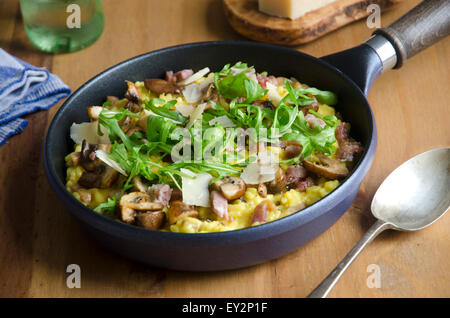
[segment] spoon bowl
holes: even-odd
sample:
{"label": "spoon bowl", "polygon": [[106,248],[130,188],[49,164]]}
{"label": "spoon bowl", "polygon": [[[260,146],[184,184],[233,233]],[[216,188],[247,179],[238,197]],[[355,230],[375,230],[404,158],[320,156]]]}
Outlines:
{"label": "spoon bowl", "polygon": [[407,231],[413,231],[425,228],[443,216],[449,208],[450,204],[450,148],[440,148],[431,150],[416,156],[404,163],[390,174],[381,185],[375,194],[371,206],[372,214],[378,219],[353,248],[335,268],[308,297],[313,298],[325,298],[348,267],[364,248],[380,233],[387,229],[391,229]]}
{"label": "spoon bowl", "polygon": [[388,176],[376,192],[371,205],[371,211],[376,218],[392,224],[395,229],[409,231],[413,231],[425,228],[441,217],[446,211],[450,204],[450,148],[440,148],[428,151],[417,156],[405,162]]}

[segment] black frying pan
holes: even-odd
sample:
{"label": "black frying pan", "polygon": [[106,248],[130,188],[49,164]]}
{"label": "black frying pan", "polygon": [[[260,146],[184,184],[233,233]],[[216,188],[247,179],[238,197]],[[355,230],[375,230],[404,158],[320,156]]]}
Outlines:
{"label": "black frying pan", "polygon": [[[44,160],[46,173],[51,186],[61,200],[94,238],[106,247],[128,258],[156,266],[180,270],[197,271],[223,270],[248,266],[279,257],[296,249],[316,237],[331,226],[350,206],[374,158],[377,139],[375,122],[366,96],[373,81],[383,70],[400,67],[405,60],[450,33],[450,0],[430,0],[421,4],[387,29],[377,30],[374,38],[355,48],[319,59],[294,50],[277,46],[247,42],[213,42],[188,44],[155,51],[128,60],[109,69],[92,79],[75,92],[58,111],[53,120],[47,134],[44,147]],[[312,86],[338,93],[339,102],[336,108],[351,125],[353,137],[362,143],[365,150],[353,171],[338,188],[321,200],[300,212],[270,223],[245,229],[221,233],[187,234],[152,231],[115,221],[94,212],[77,201],[64,187],[66,172],[64,156],[73,150],[73,144],[69,137],[69,129],[72,123],[88,121],[86,108],[91,105],[101,104],[108,95],[123,96],[126,90],[125,80],[137,81],[146,78],[163,77],[165,70],[180,70],[185,68],[200,69],[206,66],[217,72],[224,64],[245,61],[256,68],[277,76],[294,77]]]}

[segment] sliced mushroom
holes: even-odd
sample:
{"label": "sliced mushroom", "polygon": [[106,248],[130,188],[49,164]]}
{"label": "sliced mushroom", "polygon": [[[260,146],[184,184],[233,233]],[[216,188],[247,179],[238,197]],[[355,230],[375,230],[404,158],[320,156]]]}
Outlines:
{"label": "sliced mushroom", "polygon": [[170,197],[170,202],[175,201],[181,201],[182,199],[182,191],[180,189],[175,187],[176,188],[172,188],[171,199]]}
{"label": "sliced mushroom", "polygon": [[168,81],[160,79],[145,79],[144,82],[145,87],[150,91],[155,93],[158,94],[173,94],[180,93],[180,87],[177,85]]}
{"label": "sliced mushroom", "polygon": [[286,145],[284,151],[284,155],[285,159],[291,159],[297,157],[301,153],[303,148],[302,147],[297,141],[293,140],[288,140],[287,142],[286,140]]}
{"label": "sliced mushroom", "polygon": [[134,209],[124,206],[125,207],[121,207],[121,220],[126,223],[131,224],[135,222],[135,219],[136,213]]}
{"label": "sliced mushroom", "polygon": [[165,213],[162,211],[154,211],[156,212],[150,211],[152,212],[141,212],[136,214],[136,225],[137,225],[144,228],[153,230],[157,230],[161,228],[164,222],[165,217]]}
{"label": "sliced mushroom", "polygon": [[246,188],[246,184],[240,177],[229,176],[215,182],[212,186],[213,189],[221,192],[224,197],[228,200],[232,200],[236,199],[240,197],[245,194]]}
{"label": "sliced mushroom", "polygon": [[88,107],[87,111],[89,116],[92,121],[97,121],[100,114],[103,109],[103,107],[99,106],[90,106],[92,107]]}
{"label": "sliced mushroom", "polygon": [[224,196],[218,191],[212,191],[210,195],[211,200],[211,204],[213,212],[220,218],[223,219],[228,219],[228,202]]}
{"label": "sliced mushroom", "polygon": [[92,188],[99,188],[101,183],[101,175],[91,172],[85,171],[79,179],[78,184],[82,187],[87,189]]}
{"label": "sliced mushroom", "polygon": [[181,201],[172,201],[170,209],[169,207],[168,215],[169,223],[172,224],[176,223],[179,219],[186,217],[197,217],[198,215],[198,211],[193,208],[193,207],[186,204]]}
{"label": "sliced mushroom", "polygon": [[114,183],[117,179],[119,175],[119,173],[111,167],[110,166],[106,166],[105,171],[101,174],[100,181],[100,188],[105,189],[110,188]]}
{"label": "sliced mushroom", "polygon": [[144,114],[146,115],[141,116],[138,121],[136,125],[145,131],[147,130],[148,120],[148,119],[150,115],[148,114]]}
{"label": "sliced mushroom", "polygon": [[120,127],[124,133],[127,133],[132,127],[132,125],[133,121],[131,116],[126,116],[119,124]]}
{"label": "sliced mushroom", "polygon": [[316,155],[320,162],[318,163],[307,160],[304,161],[304,165],[307,170],[312,172],[319,176],[322,176],[329,179],[333,179],[342,178],[348,175],[349,172],[346,166],[339,161],[335,159],[330,158],[325,155],[321,153],[319,153]]}
{"label": "sliced mushroom", "polygon": [[123,222],[129,223],[133,223],[135,219],[136,211],[154,211],[161,210],[164,206],[160,203],[152,202],[150,197],[148,194],[141,192],[133,192],[122,196],[121,201],[120,199],[119,205],[121,209],[121,217]]}
{"label": "sliced mushroom", "polygon": [[131,101],[128,101],[124,107],[125,108],[129,110],[134,113],[139,113],[142,109],[142,107],[138,104]]}
{"label": "sliced mushroom", "polygon": [[147,186],[149,185],[144,184],[141,179],[140,176],[136,176],[132,178],[132,183],[133,185],[135,190],[139,192],[147,193],[149,187]]}
{"label": "sliced mushroom", "polygon": [[267,191],[268,193],[267,187],[264,183],[260,183],[257,188],[258,194],[262,197],[264,198],[267,197]]}
{"label": "sliced mushroom", "polygon": [[279,165],[275,173],[275,179],[272,181],[268,183],[268,190],[272,193],[278,193],[283,192],[286,188],[286,175],[284,171]]}
{"label": "sliced mushroom", "polygon": [[265,200],[256,206],[251,219],[250,224],[251,225],[252,225],[256,222],[260,223],[261,224],[266,222],[267,221],[267,217],[270,212],[274,212],[276,210],[276,206],[275,205],[272,201],[268,200]]}
{"label": "sliced mushroom", "polygon": [[140,92],[134,83],[130,81],[126,81],[128,88],[127,92],[125,94],[125,98],[134,103],[140,105],[141,103],[141,94]]}
{"label": "sliced mushroom", "polygon": [[[219,95],[213,82],[206,87],[204,91],[205,93],[203,97],[202,98],[202,102],[207,102],[212,101],[216,103],[219,103]],[[211,106],[209,102],[207,108],[211,108]]]}
{"label": "sliced mushroom", "polygon": [[96,170],[97,168],[101,163],[100,161],[96,159],[95,151],[98,150],[98,146],[95,144],[90,144],[85,140],[82,141],[81,156],[81,164],[84,169],[92,172]]}

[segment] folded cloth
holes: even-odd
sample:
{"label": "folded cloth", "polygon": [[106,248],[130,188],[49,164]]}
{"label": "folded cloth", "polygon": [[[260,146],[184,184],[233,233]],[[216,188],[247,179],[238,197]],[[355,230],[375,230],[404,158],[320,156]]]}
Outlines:
{"label": "folded cloth", "polygon": [[10,55],[0,48],[0,146],[5,143],[8,138],[23,131],[29,122],[19,117],[42,109],[47,109],[54,105],[61,99],[68,96],[71,92],[70,88],[61,81],[57,76],[50,73],[44,68],[37,68],[17,58]]}

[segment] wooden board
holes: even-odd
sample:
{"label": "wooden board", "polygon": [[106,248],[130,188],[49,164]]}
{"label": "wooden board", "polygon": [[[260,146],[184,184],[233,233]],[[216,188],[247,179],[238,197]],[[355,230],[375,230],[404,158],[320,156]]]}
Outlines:
{"label": "wooden board", "polygon": [[224,8],[226,16],[230,24],[237,32],[246,37],[253,40],[270,43],[291,46],[303,44],[316,39],[330,32],[350,23],[368,16],[371,12],[367,12],[367,6],[374,3],[378,4],[381,10],[387,10],[403,0],[339,0],[316,10],[306,13],[305,15],[293,20],[268,15],[258,10],[258,0],[223,0]]}
{"label": "wooden board", "polygon": [[[340,220],[318,238],[290,254],[270,262],[244,269],[210,273],[184,273],[148,267],[132,262],[107,251],[90,238],[51,190],[45,177],[42,161],[43,140],[48,127],[61,102],[47,111],[42,111],[26,116],[30,124],[20,135],[12,137],[0,150],[0,297],[287,297],[304,297],[325,277],[353,246],[373,222],[369,209],[371,199],[383,179],[397,166],[412,156],[433,148],[450,145],[450,130],[448,110],[448,89],[450,85],[450,37],[410,59],[400,70],[385,72],[375,83],[368,97],[378,126],[378,146],[372,168],[364,180],[355,202]],[[106,22],[104,33],[94,45],[73,54],[51,55],[34,50],[27,40],[20,15],[19,0],[1,0],[0,8],[0,47],[35,66],[45,66],[75,90],[93,76],[113,65],[133,56],[172,45],[191,42],[244,39],[228,25],[219,0],[135,0],[131,1],[115,0],[103,1]],[[448,214],[428,228],[414,233],[385,232],[369,245],[348,269],[331,292],[330,297],[450,297],[450,241],[449,236],[450,218]],[[371,30],[361,23],[355,23],[301,47],[302,52],[319,57],[360,44],[370,36]],[[382,25],[386,26],[417,4],[419,0],[408,0],[382,15]],[[70,289],[66,285],[68,264],[79,264],[81,269],[81,288]],[[379,265],[381,272],[381,288],[368,288],[366,282],[370,274],[366,271],[370,264]],[[122,19],[116,19],[119,11]]]}

